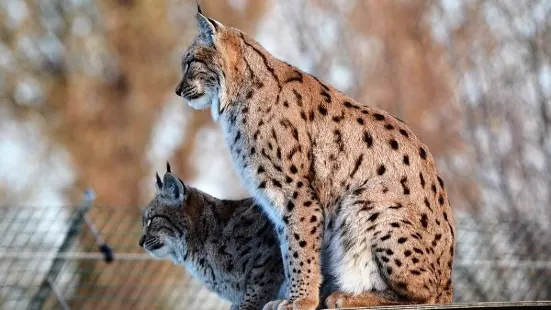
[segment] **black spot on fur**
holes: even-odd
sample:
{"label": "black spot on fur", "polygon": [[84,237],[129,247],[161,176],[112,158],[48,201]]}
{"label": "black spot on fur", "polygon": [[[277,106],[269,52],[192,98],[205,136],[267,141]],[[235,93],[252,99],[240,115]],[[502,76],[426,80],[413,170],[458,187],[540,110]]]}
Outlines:
{"label": "black spot on fur", "polygon": [[385,119],[385,116],[379,113],[375,113],[374,115],[373,113],[374,118],[379,121],[381,121]]}
{"label": "black spot on fur", "polygon": [[293,210],[295,206],[293,202],[291,201],[290,200],[287,204],[287,211],[289,212],[293,211]]}
{"label": "black spot on fur", "polygon": [[388,209],[399,209],[403,207],[404,206],[400,203],[396,203],[396,205],[388,207],[390,208]]}
{"label": "black spot on fur", "polygon": [[404,195],[408,195],[410,194],[410,190],[407,184],[407,177],[405,176],[404,175],[400,181],[400,182],[402,186]]}
{"label": "black spot on fur", "polygon": [[326,116],[328,112],[326,108],[323,105],[319,105],[318,108],[319,113],[325,116]]}
{"label": "black spot on fur", "polygon": [[427,198],[426,196],[424,199],[424,202],[427,208],[432,212],[432,207],[431,209],[430,203]]}
{"label": "black spot on fur", "polygon": [[398,243],[402,244],[406,242],[407,241],[407,237],[401,237],[397,239]]}
{"label": "black spot on fur", "polygon": [[373,143],[373,139],[371,135],[366,131],[364,131],[363,137],[363,141],[367,144],[368,148],[372,147]]}
{"label": "black spot on fur", "polygon": [[241,132],[238,130],[235,137],[234,142],[234,144],[238,142],[240,140],[241,136]]}
{"label": "black spot on fur", "polygon": [[408,250],[404,251],[405,258],[406,257],[408,257],[413,253],[409,250]]}
{"label": "black spot on fur", "polygon": [[310,200],[306,201],[302,204],[306,207],[308,207],[312,205],[312,201],[308,201]]}
{"label": "black spot on fur", "polygon": [[357,118],[357,122],[361,125],[364,125],[364,120],[361,118]]}
{"label": "black spot on fur", "polygon": [[373,222],[377,219],[380,214],[379,212],[375,212],[377,213],[373,213],[368,219],[369,221]]}
{"label": "black spot on fur", "polygon": [[406,130],[402,129],[399,130],[399,131],[404,137],[409,138],[409,135]]}
{"label": "black spot on fur", "polygon": [[422,188],[425,188],[425,185],[426,183],[423,175],[422,172],[419,173],[420,181]]}
{"label": "black spot on fur", "polygon": [[293,82],[297,82],[302,83],[303,81],[303,77],[301,72],[295,71],[296,76],[292,76],[288,78],[284,81],[284,84]]}
{"label": "black spot on fur", "polygon": [[444,188],[444,183],[440,176],[437,176],[438,181],[441,187]]}
{"label": "black spot on fur", "polygon": [[421,217],[421,221],[420,221],[422,226],[425,228],[429,227],[428,226],[428,217],[426,213],[423,213]]}
{"label": "black spot on fur", "polygon": [[419,154],[422,159],[425,160],[427,159],[427,155],[426,150],[422,147],[420,147],[419,150]]}
{"label": "black spot on fur", "polygon": [[279,188],[282,188],[282,184],[277,180],[273,179],[272,180],[273,185]]}
{"label": "black spot on fur", "polygon": [[380,165],[378,169],[377,170],[377,174],[379,175],[383,175],[386,171],[386,167],[384,165]]}
{"label": "black spot on fur", "polygon": [[331,103],[331,96],[328,91],[324,90],[321,90],[320,94],[323,98],[324,96],[324,101],[327,103]]}
{"label": "black spot on fur", "polygon": [[303,248],[306,247],[307,243],[306,241],[302,240],[299,242],[299,246]]}
{"label": "black spot on fur", "polygon": [[444,203],[444,199],[442,195],[443,194],[440,194],[438,200],[439,204],[442,206]]}
{"label": "black spot on fur", "polygon": [[409,166],[410,164],[409,160],[409,156],[408,155],[404,155],[403,158],[403,162],[404,164]]}
{"label": "black spot on fur", "polygon": [[258,188],[261,189],[266,187],[266,181],[263,181],[259,184]]}
{"label": "black spot on fur", "polygon": [[398,142],[394,139],[390,139],[392,140],[389,140],[389,144],[393,150],[398,150],[399,146]]}
{"label": "black spot on fur", "polygon": [[385,127],[385,129],[389,130],[393,130],[394,128],[394,126],[390,124],[386,124]]}
{"label": "black spot on fur", "polygon": [[363,154],[359,154],[361,155],[356,159],[354,167],[351,173],[350,172],[350,176],[352,179],[358,170],[363,160]]}
{"label": "black spot on fur", "polygon": [[297,167],[293,164],[290,166],[290,172],[294,174],[296,174],[298,171]]}

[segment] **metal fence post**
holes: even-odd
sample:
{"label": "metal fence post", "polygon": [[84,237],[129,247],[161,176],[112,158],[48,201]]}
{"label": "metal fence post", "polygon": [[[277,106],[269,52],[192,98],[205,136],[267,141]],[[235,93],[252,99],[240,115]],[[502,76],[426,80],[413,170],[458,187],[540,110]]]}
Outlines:
{"label": "metal fence post", "polygon": [[[76,236],[79,234],[85,215],[90,209],[95,198],[94,190],[87,189],[84,194],[84,198],[80,205],[78,206],[75,214],[69,222],[69,228],[65,236],[61,245],[58,249],[56,254],[67,252]],[[57,256],[54,260],[50,268],[42,281],[38,291],[34,297],[30,307],[32,309],[42,309],[43,305],[50,294],[51,288],[49,281],[50,279],[54,282],[62,268],[66,260],[66,258],[62,256],[61,257]]]}

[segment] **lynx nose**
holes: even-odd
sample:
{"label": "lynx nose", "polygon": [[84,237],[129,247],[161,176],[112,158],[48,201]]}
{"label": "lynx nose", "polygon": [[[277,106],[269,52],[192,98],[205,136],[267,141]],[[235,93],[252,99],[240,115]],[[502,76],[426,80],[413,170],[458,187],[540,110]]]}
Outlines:
{"label": "lynx nose", "polygon": [[183,81],[181,81],[177,86],[175,90],[176,95],[178,96],[182,96],[183,85]]}
{"label": "lynx nose", "polygon": [[143,247],[143,245],[145,241],[145,235],[142,235],[139,240],[139,246],[142,247]]}

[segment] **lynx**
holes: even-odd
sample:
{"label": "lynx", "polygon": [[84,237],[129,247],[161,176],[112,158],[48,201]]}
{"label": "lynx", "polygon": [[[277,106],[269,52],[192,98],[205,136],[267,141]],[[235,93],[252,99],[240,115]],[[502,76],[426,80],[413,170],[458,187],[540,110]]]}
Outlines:
{"label": "lynx", "polygon": [[280,289],[284,284],[284,277],[280,251],[273,225],[261,212],[259,207],[252,198],[240,200],[219,200],[190,186],[186,186],[179,178],[170,171],[170,167],[167,163],[167,170],[162,181],[157,174],[157,194],[143,211],[143,233],[138,243],[151,255],[158,258],[170,258],[175,264],[185,265],[192,274],[205,283],[207,287],[232,303],[231,310],[257,310],[270,300],[278,298]]}
{"label": "lynx", "polygon": [[219,22],[203,15],[199,10],[197,17],[199,33],[182,58],[183,77],[175,91],[194,109],[209,108],[214,119],[220,123],[236,169],[251,193],[278,230],[284,270],[289,286],[285,300],[276,300],[265,305],[265,309],[315,309],[319,302],[319,289],[322,282],[322,269],[336,279],[337,290],[326,299],[327,307],[345,307],[413,303],[446,303],[452,301],[453,289],[451,278],[455,242],[453,220],[447,193],[430,151],[405,123],[382,110],[363,105],[313,76],[274,57],[252,38],[240,30],[224,26]]}

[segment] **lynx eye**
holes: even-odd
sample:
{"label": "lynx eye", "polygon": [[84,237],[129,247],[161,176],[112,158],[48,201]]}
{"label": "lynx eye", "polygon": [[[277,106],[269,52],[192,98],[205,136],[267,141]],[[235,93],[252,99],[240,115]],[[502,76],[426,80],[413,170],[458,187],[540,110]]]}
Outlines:
{"label": "lynx eye", "polygon": [[152,221],[151,219],[148,219],[146,226],[147,227],[149,227]]}
{"label": "lynx eye", "polygon": [[184,73],[186,73],[189,68],[191,64],[194,60],[195,59],[187,59],[189,60],[185,61],[184,66]]}

